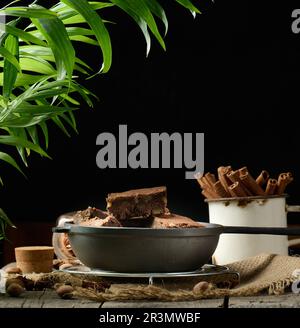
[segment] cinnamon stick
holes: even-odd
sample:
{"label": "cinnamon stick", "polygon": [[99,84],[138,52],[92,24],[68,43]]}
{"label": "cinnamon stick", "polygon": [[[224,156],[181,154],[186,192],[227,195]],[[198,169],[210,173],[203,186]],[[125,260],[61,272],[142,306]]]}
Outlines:
{"label": "cinnamon stick", "polygon": [[230,197],[231,196],[230,193],[227,192],[224,188],[220,181],[218,181],[214,183],[214,189],[216,193],[217,193],[219,197],[224,198]]}
{"label": "cinnamon stick", "polygon": [[244,167],[243,167],[239,169],[240,174],[241,175],[239,176],[244,175],[249,172],[248,171],[248,170],[246,166]]}
{"label": "cinnamon stick", "polygon": [[214,199],[220,197],[214,190],[214,187],[212,182],[213,180],[212,174],[209,174],[211,175],[207,177],[208,174],[204,175],[206,176],[199,176],[201,175],[196,176],[197,180],[203,191],[202,190],[202,194],[207,198],[210,199]]}
{"label": "cinnamon stick", "polygon": [[257,178],[256,181],[259,186],[263,187],[268,181],[269,177],[269,173],[265,170],[263,170]]}
{"label": "cinnamon stick", "polygon": [[209,188],[210,188],[210,185],[205,176],[200,176],[202,177],[198,177],[197,180],[202,189]]}
{"label": "cinnamon stick", "polygon": [[248,171],[247,173],[243,174],[240,176],[241,180],[245,186],[246,186],[248,190],[252,192],[254,196],[255,195],[264,196],[265,194],[264,190],[261,188],[250,174]]}
{"label": "cinnamon stick", "polygon": [[247,196],[251,196],[252,194],[242,182],[240,178],[240,174],[239,170],[235,170],[237,171],[231,171],[231,172],[227,174],[227,176],[232,183],[238,182],[240,183],[240,187],[244,190]]}
{"label": "cinnamon stick", "polygon": [[265,191],[267,195],[274,195],[276,191],[277,185],[277,180],[275,179],[269,179],[267,183],[266,191]]}
{"label": "cinnamon stick", "polygon": [[208,184],[213,188],[213,186],[216,181],[215,175],[209,172],[205,174],[205,177]]}
{"label": "cinnamon stick", "polygon": [[278,195],[282,195],[284,192],[288,183],[289,179],[287,174],[285,173],[281,173],[278,178],[277,187],[277,193]]}
{"label": "cinnamon stick", "polygon": [[215,199],[219,197],[215,194],[214,193],[211,189],[203,189],[201,193],[202,193],[202,195],[206,197],[208,199]]}
{"label": "cinnamon stick", "polygon": [[218,168],[218,176],[219,180],[221,183],[223,187],[228,194],[230,194],[229,189],[229,185],[231,185],[231,181],[227,178],[227,174],[231,172],[231,166],[224,167],[222,166]]}
{"label": "cinnamon stick", "polygon": [[291,172],[287,172],[286,175],[287,175],[288,183],[290,183],[294,180],[293,176]]}
{"label": "cinnamon stick", "polygon": [[237,169],[236,171],[232,171],[227,174],[227,176],[232,183],[234,183],[240,181],[239,175],[239,171]]}
{"label": "cinnamon stick", "polygon": [[241,186],[242,185],[238,182],[237,182],[233,183],[233,184],[229,186],[229,190],[230,194],[234,197],[246,197],[247,195]]}

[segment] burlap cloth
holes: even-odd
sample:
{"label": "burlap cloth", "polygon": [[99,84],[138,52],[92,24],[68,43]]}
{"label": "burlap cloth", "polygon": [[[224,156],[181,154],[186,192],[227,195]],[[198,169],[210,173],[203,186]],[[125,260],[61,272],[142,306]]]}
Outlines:
{"label": "burlap cloth", "polygon": [[[130,282],[111,281],[111,286],[103,292],[99,292],[95,290],[81,287],[82,277],[77,276],[73,276],[67,273],[52,273],[46,276],[56,282],[63,282],[67,280],[72,284],[75,289],[75,296],[87,298],[99,301],[115,301],[138,300],[173,301],[179,301],[194,300],[206,298],[217,298],[227,296],[251,296],[261,294],[281,294],[288,290],[291,291],[291,284],[295,281],[300,278],[295,275],[295,270],[300,269],[300,257],[295,257],[265,254],[261,255],[227,265],[230,269],[239,272],[240,276],[240,284],[232,288],[236,283],[226,276],[228,287],[224,289],[224,282],[220,281],[220,276],[216,282],[213,277],[210,280],[210,287],[205,291],[196,292],[192,290],[196,283],[202,280],[200,277],[191,279],[184,279],[180,278],[174,279],[166,279],[156,282],[152,286],[145,282],[130,281]],[[45,275],[42,279],[46,279]],[[99,277],[95,279],[103,279]]]}

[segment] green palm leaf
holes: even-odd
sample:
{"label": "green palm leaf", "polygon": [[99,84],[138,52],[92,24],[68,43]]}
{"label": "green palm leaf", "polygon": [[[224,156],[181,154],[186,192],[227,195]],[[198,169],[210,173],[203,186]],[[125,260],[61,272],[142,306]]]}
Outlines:
{"label": "green palm leaf", "polygon": [[41,74],[50,75],[54,76],[56,73],[56,71],[52,65],[48,63],[49,62],[41,58],[32,56],[25,55],[22,56],[20,56],[20,64],[22,71],[26,71],[35,72]]}
{"label": "green palm leaf", "polygon": [[27,126],[26,130],[28,133],[33,143],[38,145],[40,144],[39,139],[37,128],[37,125],[32,126],[28,127]]}
{"label": "green palm leaf", "polygon": [[4,9],[0,10],[0,13],[3,13],[9,16],[13,16],[29,18],[48,18],[57,17],[57,14],[51,10],[38,8],[28,7],[22,6],[24,7],[8,7]]}
{"label": "green palm leaf", "polygon": [[100,70],[104,73],[108,71],[111,65],[112,59],[112,51],[110,37],[108,32],[101,18],[86,0],[62,0],[62,2],[75,10],[85,19],[87,23],[93,31],[97,39],[102,50],[103,56],[103,64]]}
{"label": "green palm leaf", "polygon": [[1,160],[11,165],[12,166],[25,176],[25,175],[19,166],[16,162],[9,154],[2,152],[0,152],[0,160]]}
{"label": "green palm leaf", "polygon": [[[96,10],[114,6],[112,3],[106,2],[90,1],[88,2],[92,9]],[[70,9],[65,3],[61,3],[61,2],[59,3],[53,7],[52,6],[52,10],[60,14],[66,12],[73,12],[74,14],[74,10]]]}
{"label": "green palm leaf", "polygon": [[83,42],[83,43],[97,46],[99,45],[97,41],[91,38],[85,36],[79,35],[77,36],[70,36],[70,40],[79,42]]}
{"label": "green palm leaf", "polygon": [[13,112],[17,113],[24,114],[32,116],[51,115],[53,115],[61,113],[68,111],[72,111],[77,109],[78,108],[68,107],[63,107],[51,105],[40,105],[22,104]]}
{"label": "green palm leaf", "polygon": [[[65,25],[67,23],[66,21],[67,19],[69,23],[70,22],[72,17],[77,16],[79,16],[76,10],[73,9],[64,4],[61,4],[60,9],[56,9],[59,7],[53,7],[52,10],[56,11],[59,18],[64,21]],[[93,2],[89,2],[90,5],[92,9],[97,10],[105,8],[114,6],[114,4],[110,3]]]}
{"label": "green palm leaf", "polygon": [[201,13],[199,9],[198,8],[194,6],[192,2],[188,0],[176,0],[176,2],[177,2],[183,6],[184,7],[192,11],[193,12],[200,14]]}
{"label": "green palm leaf", "polygon": [[40,146],[36,145],[29,141],[23,138],[15,136],[10,136],[6,135],[4,136],[0,136],[0,144],[4,144],[12,146],[20,146],[34,151],[45,157],[51,158],[49,156]]}
{"label": "green palm leaf", "polygon": [[47,45],[45,42],[31,34],[13,26],[11,26],[7,24],[0,23],[0,30],[6,33],[12,34],[13,35],[19,38],[24,41],[43,46],[47,47]]}
{"label": "green palm leaf", "polygon": [[48,149],[49,143],[49,137],[48,128],[46,122],[41,122],[39,125],[43,133],[45,141],[45,145],[46,149]]}
{"label": "green palm leaf", "polygon": [[10,51],[3,47],[0,47],[0,54],[8,61],[9,61],[20,73],[21,69],[19,62],[16,58]]}
{"label": "green palm leaf", "polygon": [[[15,228],[14,224],[13,224],[2,209],[0,207],[0,217],[5,224]],[[2,234],[4,234],[4,231],[2,231]]]}
{"label": "green palm leaf", "polygon": [[[24,74],[24,73],[18,75],[15,83],[15,87],[26,86],[28,86],[36,83],[42,80],[46,76],[42,75],[38,75]],[[3,86],[3,73],[0,73],[0,86]]]}
{"label": "green palm leaf", "polygon": [[[3,80],[3,93],[4,99],[8,100],[14,87],[16,79],[18,74],[18,70],[15,65],[12,64],[11,61],[6,58],[4,59]],[[6,38],[5,43],[5,48],[8,51],[17,59],[19,55],[19,45],[18,38],[12,35],[10,35]]]}
{"label": "green palm leaf", "polygon": [[[27,140],[27,135],[25,129],[19,128],[10,128],[8,131],[12,137],[13,136],[18,137],[22,139],[23,140]],[[26,167],[28,166],[26,154],[28,154],[28,152],[25,147],[24,147],[20,144],[18,144],[15,146],[23,162]]]}
{"label": "green palm leaf", "polygon": [[85,36],[90,35],[94,35],[94,32],[90,29],[79,27],[67,27],[66,29],[69,36],[74,36],[81,35]]}
{"label": "green palm leaf", "polygon": [[[164,50],[166,49],[166,47],[162,37],[160,34],[154,18],[145,0],[110,0],[118,6],[123,9],[125,3],[127,8],[128,8],[135,13],[135,14],[146,22],[149,28]],[[121,7],[120,5],[122,2],[123,6]]]}
{"label": "green palm leaf", "polygon": [[[56,75],[56,71],[51,64],[39,57],[36,57],[28,55],[22,55],[24,56],[20,56],[19,63],[17,60],[18,66],[14,65],[17,68],[19,68],[19,70],[39,73],[42,74],[49,75],[53,76]],[[0,67],[4,67],[4,61],[0,61]],[[5,58],[8,60],[7,56]]]}
{"label": "green palm leaf", "polygon": [[66,128],[65,128],[64,124],[63,124],[58,116],[55,117],[51,119],[53,120],[53,121],[61,130],[67,137],[70,137],[70,135]]}
{"label": "green palm leaf", "polygon": [[79,133],[77,129],[77,125],[75,117],[73,111],[69,111],[60,115],[64,118],[64,119],[72,128],[77,134]]}
{"label": "green palm leaf", "polygon": [[[51,62],[55,62],[55,59],[52,51],[50,48],[36,45],[23,45],[19,47],[20,55],[32,55],[36,57],[38,57]],[[87,69],[91,70],[91,67],[83,61],[77,57],[75,59],[75,63],[87,68]]]}
{"label": "green palm leaf", "polygon": [[21,116],[19,117],[18,117],[7,119],[2,123],[0,123],[0,127],[17,128],[21,128],[33,126],[38,124],[45,119],[44,118],[43,116],[30,117],[32,116]]}
{"label": "green palm leaf", "polygon": [[56,18],[48,18],[32,19],[32,21],[38,29],[43,35],[47,41],[56,59],[58,67],[58,70],[60,70],[59,75],[60,79],[64,75],[62,65],[63,64],[67,74],[71,80],[73,72],[75,61],[75,51],[71,42],[69,38],[68,34],[64,25],[59,19],[55,17]]}
{"label": "green palm leaf", "polygon": [[146,22],[138,15],[132,10],[128,7],[126,3],[122,1],[115,1],[115,3],[116,5],[130,16],[131,16],[140,28],[144,36],[146,43],[146,56],[148,56],[151,46],[151,39],[150,35],[148,31],[148,27]]}
{"label": "green palm leaf", "polygon": [[165,27],[165,33],[164,33],[166,36],[168,29],[168,22],[166,14],[164,10],[157,0],[145,0],[145,2],[152,13],[158,17],[163,23]]}

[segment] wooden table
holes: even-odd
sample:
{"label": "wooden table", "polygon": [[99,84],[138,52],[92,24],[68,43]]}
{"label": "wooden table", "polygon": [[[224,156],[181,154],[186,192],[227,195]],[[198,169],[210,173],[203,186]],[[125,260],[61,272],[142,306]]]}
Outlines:
{"label": "wooden table", "polygon": [[[20,297],[14,298],[1,294],[0,297],[0,308],[215,308],[224,306],[224,300],[220,299],[180,302],[161,302],[139,301],[115,302],[97,302],[86,300],[78,299],[64,300],[59,298],[53,290],[47,290],[43,291],[38,291],[26,292]],[[288,294],[277,296],[263,296],[249,297],[229,298],[228,307],[233,308],[291,308],[300,308],[300,294]],[[227,307],[227,303],[225,300],[225,307]]]}

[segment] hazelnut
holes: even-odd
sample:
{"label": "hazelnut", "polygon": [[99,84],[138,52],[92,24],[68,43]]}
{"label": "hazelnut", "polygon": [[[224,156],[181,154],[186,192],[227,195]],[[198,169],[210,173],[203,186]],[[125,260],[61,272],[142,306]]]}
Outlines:
{"label": "hazelnut", "polygon": [[27,278],[22,276],[16,276],[18,277],[11,278],[6,281],[6,287],[7,289],[9,285],[13,283],[19,284],[20,286],[29,291],[32,290],[33,290],[34,284],[33,280]]}
{"label": "hazelnut", "polygon": [[208,289],[210,288],[210,284],[206,281],[201,281],[197,283],[193,288],[193,293],[198,294],[200,294],[204,292]]}
{"label": "hazelnut", "polygon": [[63,286],[59,286],[56,290],[57,293],[61,298],[66,299],[71,299],[73,296],[74,288],[72,286],[66,285],[61,285]]}
{"label": "hazelnut", "polygon": [[16,283],[12,283],[7,287],[6,292],[7,294],[12,297],[17,297],[21,295],[25,290],[20,284]]}
{"label": "hazelnut", "polygon": [[6,285],[6,289],[8,289],[8,287],[12,284],[17,284],[21,286],[23,288],[25,288],[25,284],[22,276],[19,276],[14,278],[8,279],[7,278]]}
{"label": "hazelnut", "polygon": [[21,269],[17,267],[9,267],[4,271],[8,274],[22,274]]}

